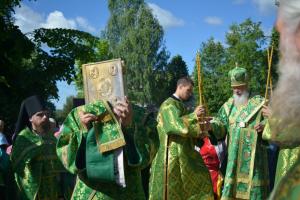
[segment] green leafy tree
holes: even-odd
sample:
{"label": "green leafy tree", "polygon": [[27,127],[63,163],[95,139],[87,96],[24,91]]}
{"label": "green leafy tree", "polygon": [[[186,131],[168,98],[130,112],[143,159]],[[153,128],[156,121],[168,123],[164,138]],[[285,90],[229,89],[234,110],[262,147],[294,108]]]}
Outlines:
{"label": "green leafy tree", "polygon": [[25,93],[29,91],[25,91],[25,86],[21,83],[25,80],[23,72],[26,72],[26,70],[30,70],[28,65],[25,69],[26,60],[30,58],[34,50],[34,46],[30,40],[14,25],[12,15],[14,6],[19,5],[20,1],[15,1],[1,1],[0,6],[0,78],[1,76],[0,87],[1,96],[0,101],[0,118],[4,120],[6,123],[7,132],[12,133],[19,109],[20,103],[24,96],[24,92]]}
{"label": "green leafy tree", "polygon": [[59,124],[63,123],[64,120],[73,108],[73,98],[75,98],[75,96],[68,96],[66,99],[66,101],[61,110],[56,110],[55,113],[55,117],[57,121]]}
{"label": "green leafy tree", "polygon": [[[220,70],[225,63],[225,47],[221,43],[214,40],[214,38],[210,38],[207,42],[202,43],[200,50],[202,79],[203,81],[203,91],[205,102],[208,108],[210,113],[215,113],[220,107],[228,96],[228,93],[225,97],[221,95],[223,88],[229,87],[228,82],[221,86],[224,82],[219,81],[224,77],[224,73]],[[199,104],[199,93],[198,76],[198,72],[196,64],[195,66],[193,75],[195,84],[194,90],[195,98]]]}
{"label": "green leafy tree", "polygon": [[249,82],[249,86],[252,92],[258,94],[263,94],[265,87],[267,71],[267,67],[264,63],[267,59],[263,52],[267,42],[263,32],[261,29],[261,23],[259,22],[256,23],[247,18],[245,21],[240,24],[234,24],[231,26],[229,31],[226,35],[226,42],[228,46],[227,51],[226,61],[227,65],[224,69],[228,70],[234,68],[236,62],[240,66],[246,68],[250,78]]}
{"label": "green leafy tree", "polygon": [[[279,38],[280,36],[278,31],[277,31],[274,26],[273,30],[272,28],[271,39],[270,46],[273,46],[273,51],[272,64],[271,69],[272,81],[273,87],[275,86],[278,80],[278,76],[277,69],[276,65],[279,63],[280,54],[279,49]],[[266,65],[267,67],[267,64]]]}
{"label": "green leafy tree", "polygon": [[[249,86],[252,94],[259,94],[264,95],[267,75],[267,54],[266,56],[267,39],[261,29],[261,22],[254,22],[249,19],[247,19],[240,24],[235,24],[231,25],[226,35],[226,48],[220,42],[216,42],[211,38],[200,47],[201,53],[201,63],[203,70],[203,91],[210,113],[216,113],[220,107],[232,94],[228,72],[237,65],[246,68],[250,77]],[[278,52],[275,48],[273,64],[275,64],[278,58]],[[276,34],[274,31],[272,37],[275,43],[278,39]],[[195,82],[197,82],[197,70],[195,67],[194,74]],[[198,88],[195,86],[196,99],[198,92]]]}
{"label": "green leafy tree", "polygon": [[[14,6],[19,5],[19,1],[7,1],[0,5],[0,86],[0,91],[2,95],[0,102],[1,106],[0,111],[0,118],[4,119],[11,133],[14,128],[14,124],[17,118],[21,101],[25,98],[34,94],[38,94],[47,101],[54,98],[58,98],[58,89],[56,85],[56,80],[72,82],[76,76],[75,61],[79,60],[83,62],[88,62],[100,59],[97,56],[106,54],[104,49],[108,49],[98,38],[84,32],[74,30],[60,29],[41,29],[35,30],[32,34],[32,41],[20,31],[18,27],[14,25],[11,16]],[[54,109],[53,104],[49,106]],[[110,56],[101,58],[106,59]]]}
{"label": "green leafy tree", "polygon": [[153,81],[152,79],[152,83],[154,86],[154,95],[152,95],[154,105],[159,106],[168,96],[168,85],[167,72],[168,58],[170,57],[169,52],[164,49],[158,54],[156,63],[154,67],[154,73],[153,71],[154,77]]}
{"label": "green leafy tree", "polygon": [[156,103],[154,97],[157,93],[156,89],[156,85],[154,81],[157,77],[155,68],[158,64],[164,62],[159,59],[167,58],[161,54],[167,55],[167,53],[161,53],[161,51],[165,51],[163,40],[163,35],[164,33],[156,18],[154,18],[149,7],[145,4],[143,0],[109,0],[109,8],[111,15],[106,28],[105,35],[109,42],[110,48],[115,58],[120,57],[125,60],[126,68],[126,75],[128,94],[131,100],[143,105],[147,104]]}
{"label": "green leafy tree", "polygon": [[82,65],[87,63],[94,62],[111,59],[112,55],[109,51],[109,47],[107,41],[94,36],[88,33],[82,31],[67,29],[46,29],[42,28],[34,31],[34,35],[35,41],[38,45],[45,44],[50,48],[51,48],[50,53],[53,55],[65,56],[69,58],[71,62],[71,65],[67,72],[73,77],[69,77],[68,81],[74,81],[78,92],[77,96],[84,97],[83,88]]}
{"label": "green leafy tree", "polygon": [[188,75],[187,65],[180,55],[177,55],[173,57],[166,67],[166,79],[167,87],[166,92],[167,96],[169,96],[174,93],[174,92],[176,89],[177,81],[178,79]]}

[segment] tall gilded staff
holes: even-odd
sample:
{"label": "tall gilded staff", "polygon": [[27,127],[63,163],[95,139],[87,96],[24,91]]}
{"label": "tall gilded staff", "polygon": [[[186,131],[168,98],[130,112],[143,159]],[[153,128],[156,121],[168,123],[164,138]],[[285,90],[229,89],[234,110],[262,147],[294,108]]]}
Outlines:
{"label": "tall gilded staff", "polygon": [[268,73],[266,86],[265,95],[265,99],[260,105],[255,108],[254,112],[247,117],[245,121],[248,122],[255,113],[259,111],[258,116],[259,114],[259,119],[256,121],[258,122],[257,125],[258,125],[262,116],[262,109],[261,109],[263,106],[268,104],[268,92],[269,88],[271,89],[271,93],[272,93],[272,89],[271,86],[272,82],[271,77],[271,67],[272,63],[273,49],[273,44],[271,47],[271,53],[269,49],[267,50],[268,68]]}
{"label": "tall gilded staff", "polygon": [[268,95],[268,91],[270,87],[270,92],[272,96],[272,87],[271,70],[272,63],[273,51],[273,45],[271,45],[271,52],[268,47],[267,51],[268,71],[266,87],[265,94],[265,99],[261,105],[257,107],[257,110],[260,110],[259,113],[259,120],[257,121],[260,121],[260,119],[262,116],[262,112],[261,107],[265,105],[266,105],[267,107],[269,98]]}
{"label": "tall gilded staff", "polygon": [[196,60],[197,70],[198,80],[198,84],[199,100],[199,105],[203,105],[204,102],[203,101],[202,85],[202,81],[201,72],[200,52],[198,51],[196,55]]}
{"label": "tall gilded staff", "polygon": [[[203,82],[201,72],[201,67],[200,52],[198,51],[196,55],[197,74],[198,76],[198,84],[199,100],[199,105],[202,106],[205,104],[203,96]],[[198,119],[200,127],[201,132],[206,132],[205,124],[206,124],[205,120],[205,116],[203,115],[198,118]]]}
{"label": "tall gilded staff", "polygon": [[273,44],[271,47],[271,52],[269,49],[267,50],[268,64],[268,69],[267,82],[266,84],[265,99],[267,105],[268,97],[269,99],[268,94],[269,87],[272,92],[272,90],[271,86],[272,88],[271,72],[272,61],[273,53]]}

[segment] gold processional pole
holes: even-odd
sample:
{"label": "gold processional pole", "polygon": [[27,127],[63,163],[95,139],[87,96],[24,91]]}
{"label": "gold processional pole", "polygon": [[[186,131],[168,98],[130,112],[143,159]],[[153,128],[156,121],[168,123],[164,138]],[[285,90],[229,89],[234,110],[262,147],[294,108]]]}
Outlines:
{"label": "gold processional pole", "polygon": [[268,68],[268,73],[266,86],[265,95],[265,100],[258,106],[255,109],[244,121],[245,122],[241,123],[241,127],[245,127],[245,123],[249,123],[248,122],[259,110],[258,117],[259,115],[258,123],[259,125],[260,119],[262,116],[262,112],[261,107],[262,109],[263,105],[268,105],[268,101],[269,99],[268,95],[269,87],[272,94],[272,90],[271,86],[272,84],[271,75],[271,68],[272,64],[273,50],[273,45],[271,45],[271,53],[269,49],[267,50]]}
{"label": "gold processional pole", "polygon": [[[199,105],[201,106],[205,106],[205,107],[207,111],[207,106],[205,104],[203,93],[203,78],[201,72],[201,64],[200,53],[198,50],[196,57],[197,72],[198,78],[198,83],[199,101]],[[198,119],[200,126],[201,133],[202,132],[206,132],[205,124],[206,125],[205,119],[205,115],[203,115],[198,118]]]}
{"label": "gold processional pole", "polygon": [[202,106],[203,104],[203,100],[202,85],[201,69],[200,54],[200,53],[198,50],[196,57],[197,70],[198,78],[198,84],[199,100],[199,105]]}
{"label": "gold processional pole", "polygon": [[272,86],[271,69],[272,64],[273,50],[273,44],[271,47],[271,52],[269,49],[267,50],[268,66],[268,73],[266,86],[265,95],[265,105],[269,104],[268,103],[268,101],[270,97],[268,96],[269,92],[269,88],[270,90],[271,96],[272,94]]}
{"label": "gold processional pole", "polygon": [[[270,97],[268,96],[269,90],[270,88],[270,92],[272,95],[272,87],[271,70],[272,63],[273,51],[273,45],[271,45],[271,52],[268,47],[267,51],[268,67],[268,73],[266,86],[265,95],[265,99],[260,106],[257,107],[257,108],[259,111],[260,109],[259,114],[260,119],[262,116],[262,111],[261,109],[263,105],[268,105],[268,102]],[[260,120],[261,119],[257,120],[260,121]]]}
{"label": "gold processional pole", "polygon": [[[199,101],[199,105],[201,106],[205,106],[206,111],[208,112],[208,107],[205,101],[203,93],[203,77],[201,73],[201,66],[200,53],[198,50],[196,57],[197,72],[198,78],[198,83]],[[198,118],[198,119],[200,127],[200,130],[203,135],[201,137],[203,138],[208,136],[208,129],[207,125],[208,125],[206,120],[210,119],[204,115],[203,115]],[[221,189],[220,189],[223,182],[223,180],[222,176],[218,176],[218,182],[217,180],[218,186],[217,193],[218,199],[220,198],[221,194]]]}

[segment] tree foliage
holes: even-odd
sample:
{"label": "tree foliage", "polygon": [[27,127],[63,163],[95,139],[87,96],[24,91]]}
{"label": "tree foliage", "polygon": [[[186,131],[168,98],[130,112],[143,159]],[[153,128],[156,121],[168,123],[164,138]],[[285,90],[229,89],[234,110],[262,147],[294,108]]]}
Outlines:
{"label": "tree foliage", "polygon": [[[203,85],[203,92],[206,105],[210,110],[211,112],[215,112],[222,104],[228,96],[228,93],[225,97],[222,95],[224,89],[230,85],[227,83],[226,74],[223,73],[222,69],[225,64],[225,59],[226,53],[225,49],[221,43],[216,41],[212,37],[206,42],[202,43],[200,48],[201,50],[201,66]],[[198,75],[198,71],[196,65],[193,74],[195,85],[194,90],[195,98],[199,104],[199,94]],[[223,85],[224,81],[227,84]],[[222,87],[219,86],[222,85]]]}
{"label": "tree foliage", "polygon": [[[200,48],[201,54],[201,63],[203,70],[203,78],[204,76],[203,89],[204,94],[210,113],[216,113],[221,106],[232,94],[228,72],[237,65],[246,68],[250,79],[249,82],[249,88],[252,94],[259,94],[264,95],[267,75],[267,55],[266,51],[269,46],[267,42],[267,38],[261,29],[261,22],[256,23],[247,18],[245,21],[240,24],[235,24],[231,25],[226,35],[226,46],[216,41],[212,38],[202,44]],[[275,48],[273,58],[273,78],[276,79],[276,74],[274,70],[274,66],[278,59],[278,51],[276,50],[278,45],[278,37],[276,36],[276,32],[273,31],[272,38]],[[194,78],[197,83],[197,69],[195,66],[194,73]],[[195,88],[195,93],[198,100],[198,90],[197,85]]]}
{"label": "tree foliage", "polygon": [[58,123],[61,124],[62,124],[66,117],[70,112],[73,108],[73,98],[75,98],[75,96],[68,96],[66,99],[66,101],[64,105],[63,104],[63,109],[61,110],[56,110],[55,113],[55,117]]}
{"label": "tree foliage", "polygon": [[167,64],[166,69],[166,79],[167,89],[166,87],[167,96],[169,96],[174,93],[175,89],[176,91],[177,80],[183,77],[188,76],[188,72],[186,63],[185,62],[180,55],[175,55],[177,56],[172,57],[169,63]]}
{"label": "tree foliage", "polygon": [[0,75],[1,79],[0,84],[0,90],[1,94],[0,103],[0,118],[6,122],[6,127],[8,132],[12,131],[19,109],[20,102],[24,97],[30,88],[26,91],[26,82],[29,77],[26,71],[30,71],[32,68],[27,64],[34,50],[34,46],[30,40],[13,24],[13,20],[11,16],[14,6],[19,5],[19,1],[1,1],[0,8]]}
{"label": "tree foliage", "polygon": [[[39,94],[44,100],[48,101],[54,98],[58,98],[58,89],[56,85],[56,81],[66,81],[69,83],[76,78],[76,72],[79,74],[75,67],[75,61],[89,62],[96,61],[100,59],[107,59],[109,56],[107,42],[103,41],[98,38],[91,35],[91,34],[80,31],[64,29],[39,29],[28,35],[24,35],[16,25],[15,27],[11,14],[15,5],[19,5],[19,1],[5,1],[0,7],[0,85],[0,91],[2,95],[0,102],[1,106],[0,111],[0,118],[4,119],[11,133],[14,128],[14,124],[17,118],[21,101],[28,96],[35,94]],[[50,108],[54,109],[53,105],[49,104]]]}
{"label": "tree foliage", "polygon": [[266,38],[261,28],[261,24],[259,21],[258,23],[252,22],[249,18],[240,24],[234,24],[230,27],[230,31],[226,35],[226,42],[229,47],[227,49],[227,61],[229,69],[234,67],[236,62],[240,66],[246,68],[249,76],[250,77],[249,86],[254,93],[260,94],[264,92],[267,68],[263,61],[268,59],[264,56],[263,49],[266,45]]}
{"label": "tree foliage", "polygon": [[128,92],[130,99],[143,105],[147,104],[156,103],[154,96],[157,94],[156,87],[157,86],[153,80],[157,79],[161,75],[156,73],[156,67],[162,63],[166,62],[168,53],[164,52],[165,50],[163,42],[163,35],[164,33],[156,18],[154,18],[149,7],[145,4],[143,0],[109,0],[109,8],[111,15],[108,22],[105,33],[105,36],[109,42],[110,48],[115,58],[120,57],[125,60],[126,66],[126,76]]}
{"label": "tree foliage", "polygon": [[[164,99],[174,92],[177,79],[187,75],[186,65],[180,55],[175,56],[168,62],[170,56],[163,41],[164,31],[143,0],[109,0],[108,4],[111,15],[109,19],[105,30],[101,38],[97,37],[85,32],[67,29],[39,29],[28,35],[23,34],[18,27],[14,25],[12,15],[14,7],[20,5],[20,0],[9,0],[0,2],[0,91],[3,95],[0,99],[0,118],[4,119],[10,130],[12,130],[18,114],[21,101],[32,94],[40,94],[46,101],[58,97],[58,89],[56,85],[57,80],[70,82],[75,81],[79,97],[83,97],[83,89],[81,68],[82,64],[101,61],[120,57],[126,61],[126,75],[128,94],[131,100],[142,105],[153,104],[159,105]],[[227,75],[229,70],[235,67],[235,63],[247,69],[250,76],[249,84],[253,93],[264,94],[267,71],[267,53],[266,49],[269,45],[259,24],[247,19],[243,23],[231,25],[226,35],[226,46],[212,38],[200,45],[204,80],[204,93],[210,112],[215,113],[231,94],[230,83]],[[273,82],[276,82],[277,75],[274,67],[278,60],[278,49],[279,33],[273,30],[271,40],[274,47],[274,55],[272,71]],[[62,112],[56,114],[62,118],[69,112],[72,97],[69,97]],[[195,68],[194,73],[195,80],[197,84],[197,72]],[[196,85],[196,99],[198,90]]]}

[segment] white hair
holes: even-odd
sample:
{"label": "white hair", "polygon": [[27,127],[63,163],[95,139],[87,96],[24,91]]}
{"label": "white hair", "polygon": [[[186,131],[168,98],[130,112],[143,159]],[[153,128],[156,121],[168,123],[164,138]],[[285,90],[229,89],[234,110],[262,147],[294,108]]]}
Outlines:
{"label": "white hair", "polygon": [[278,15],[280,19],[284,21],[285,24],[288,31],[295,32],[299,26],[300,24],[300,1],[298,0],[280,0],[279,11]]}
{"label": "white hair", "polygon": [[[300,88],[299,84],[300,80],[300,53],[295,43],[296,32],[299,27],[300,23],[300,0],[281,0],[279,8],[279,18],[283,21],[284,25],[282,28],[281,33],[284,33],[284,37],[280,38],[280,49],[282,56],[280,59],[279,67],[278,68],[279,74],[279,78],[278,83],[271,100],[272,118],[270,122],[272,130],[272,134],[276,136],[280,134],[289,135],[293,135],[293,139],[295,140],[296,133],[300,128],[300,122],[299,118],[300,114]],[[300,141],[300,137],[296,139]]]}
{"label": "white hair", "polygon": [[248,101],[249,96],[249,92],[246,90],[247,91],[243,91],[243,93],[241,95],[233,94],[234,101],[234,105],[238,107],[242,105],[245,105]]}

